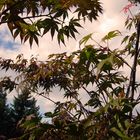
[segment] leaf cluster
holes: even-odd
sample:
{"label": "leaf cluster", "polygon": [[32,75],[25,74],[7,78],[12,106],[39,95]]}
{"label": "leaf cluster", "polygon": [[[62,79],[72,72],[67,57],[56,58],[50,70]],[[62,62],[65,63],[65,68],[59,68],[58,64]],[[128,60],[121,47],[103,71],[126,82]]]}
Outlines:
{"label": "leaf cluster", "polygon": [[[29,41],[31,47],[33,43],[34,40],[38,46],[38,37],[42,36],[47,33],[50,32],[53,39],[54,34],[56,33],[58,41],[58,43],[62,42],[64,44],[65,42],[64,37],[71,37],[75,38],[75,33],[79,33],[78,32],[76,28],[81,26],[79,23],[80,19],[88,17],[91,22],[94,18],[96,20],[99,15],[99,13],[102,13],[102,9],[101,4],[98,0],[92,0],[94,1],[87,0],[81,1],[83,0],[67,0],[69,1],[61,0],[58,1],[54,0],[24,0],[26,1],[20,0],[1,0],[0,5],[0,12],[1,10],[0,19],[0,25],[6,23],[14,39],[18,36],[20,37],[22,43],[23,42]],[[78,13],[78,17],[69,18],[69,12],[73,13],[71,9],[71,7],[75,9],[74,13]]]}

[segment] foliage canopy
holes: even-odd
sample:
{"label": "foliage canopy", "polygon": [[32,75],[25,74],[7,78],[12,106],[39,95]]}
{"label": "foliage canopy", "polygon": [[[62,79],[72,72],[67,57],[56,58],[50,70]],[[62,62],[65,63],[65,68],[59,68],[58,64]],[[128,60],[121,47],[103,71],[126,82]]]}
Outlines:
{"label": "foliage canopy", "polygon": [[[87,17],[90,21],[95,20],[96,20],[99,15],[99,13],[102,13],[102,8],[101,3],[97,0],[45,0],[13,0],[1,0],[0,5],[0,12],[1,10],[0,19],[0,24],[6,23],[14,38],[18,37],[19,36],[22,42],[26,42],[28,39],[31,47],[34,40],[38,45],[38,36],[42,36],[48,32],[50,32],[52,37],[53,38],[56,33],[59,44],[61,43],[59,42],[65,43],[65,39],[63,38],[67,37],[67,38],[71,37],[75,38],[75,33],[79,33],[78,32],[76,28],[81,26],[79,23],[80,20],[85,20]],[[68,15],[74,14],[74,12],[76,16],[71,17]]]}
{"label": "foliage canopy", "polygon": [[[136,81],[136,69],[140,64],[139,46],[140,24],[140,19],[136,16],[127,18],[125,25],[127,30],[131,30],[132,26],[136,27],[136,30],[130,35],[125,36],[122,41],[124,45],[124,49],[121,50],[117,49],[111,50],[108,45],[108,42],[121,34],[118,30],[110,31],[106,36],[101,39],[101,43],[96,42],[91,34],[84,37],[79,43],[81,49],[71,53],[53,54],[49,55],[46,61],[42,62],[33,57],[29,61],[24,58],[23,55],[18,55],[15,61],[8,59],[0,59],[0,68],[6,70],[11,70],[19,74],[13,81],[10,77],[4,77],[0,82],[0,87],[11,92],[14,89],[26,88],[31,92],[41,96],[54,103],[55,107],[54,111],[45,113],[45,118],[51,118],[52,122],[41,122],[34,118],[28,119],[20,125],[24,132],[23,136],[19,139],[26,140],[43,140],[47,139],[56,140],[76,140],[116,140],[120,139],[125,140],[140,140],[140,115],[138,110],[134,115],[135,108],[139,103],[140,99],[140,95],[138,91],[140,85],[138,81]],[[33,1],[25,1],[25,4],[20,7],[19,3],[24,1],[12,1],[3,1],[1,9],[3,10],[1,17],[2,23],[7,23],[12,33],[14,38],[18,35],[20,35],[21,40],[25,42],[28,38],[31,46],[34,39],[38,44],[38,37],[43,30],[43,35],[49,31],[50,31],[52,38],[56,32],[58,36],[58,42],[64,42],[64,36],[75,38],[75,34],[77,31],[75,27],[82,27],[78,22],[88,16],[89,20],[96,19],[98,15],[102,10],[99,1],[78,0],[60,1],[51,0]],[[59,88],[64,91],[64,98],[68,100],[62,102],[54,102],[49,96],[53,88]],[[74,9],[78,14],[77,18],[74,17],[69,20],[70,21],[68,25],[64,25],[66,20],[68,19],[68,11],[71,7],[75,7]],[[131,72],[130,77],[126,75],[126,76],[119,70],[125,66],[130,69]],[[12,13],[14,5],[18,7],[14,10],[17,10],[15,17],[19,19],[9,18],[16,13]],[[134,60],[132,66],[127,62],[126,57],[129,57]],[[86,97],[83,103],[81,99],[82,96]],[[90,39],[92,43],[87,43]],[[44,12],[47,13],[44,18]],[[136,92],[138,96],[134,96]],[[41,19],[36,18],[41,16]]]}

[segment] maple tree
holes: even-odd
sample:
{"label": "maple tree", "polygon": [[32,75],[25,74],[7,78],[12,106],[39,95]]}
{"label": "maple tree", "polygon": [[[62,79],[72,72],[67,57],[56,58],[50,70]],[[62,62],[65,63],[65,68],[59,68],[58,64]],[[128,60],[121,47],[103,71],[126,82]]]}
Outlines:
{"label": "maple tree", "polygon": [[[14,80],[9,77],[4,77],[0,82],[0,86],[7,91],[11,91],[16,88],[26,88],[31,92],[40,96],[41,96],[55,104],[55,109],[51,112],[47,112],[44,114],[47,118],[51,118],[51,123],[45,122],[41,122],[34,118],[28,118],[25,122],[20,124],[20,126],[24,131],[24,133],[20,139],[43,140],[47,139],[56,140],[71,140],[75,139],[80,140],[90,139],[101,140],[103,139],[108,140],[116,140],[120,139],[125,140],[136,140],[140,139],[140,118],[139,111],[134,108],[139,104],[140,96],[139,92],[137,92],[137,96],[134,96],[140,85],[138,81],[136,81],[136,68],[140,65],[139,46],[139,17],[135,16],[127,18],[125,25],[127,30],[131,30],[132,26],[136,27],[134,33],[125,36],[122,41],[124,45],[124,49],[120,50],[119,49],[109,50],[108,42],[121,34],[121,32],[117,30],[111,31],[101,39],[101,43],[96,42],[91,33],[79,41],[80,49],[70,54],[65,53],[59,54],[52,54],[48,56],[47,60],[42,62],[33,57],[29,61],[24,58],[23,55],[18,55],[15,61],[8,59],[0,59],[0,68],[7,70],[11,70],[19,74]],[[54,19],[59,19],[62,15],[62,19],[66,19],[65,15],[69,7],[76,6],[79,17],[75,19],[75,26],[82,26],[77,22],[81,19],[79,18],[87,16],[91,20],[97,18],[90,15],[91,10],[88,1],[83,1],[79,0],[75,1],[57,1],[52,0],[48,1],[42,1],[41,2],[50,2],[50,11],[54,13],[50,16]],[[55,102],[48,96],[54,87],[57,87],[63,90],[66,101],[62,102]],[[72,24],[67,32],[60,27],[58,31],[58,42],[62,41],[64,43],[63,35],[76,37],[74,35],[75,29]],[[120,68],[126,67],[130,69],[131,72],[130,77],[121,73]],[[37,14],[38,10],[34,7],[28,11],[27,6],[25,11],[29,12],[34,18]],[[14,36],[18,29],[18,34],[22,35],[22,30],[19,30],[18,26],[14,25],[13,29],[9,26]],[[32,45],[32,39],[24,34],[23,39],[21,35],[21,40],[25,41],[29,39],[30,45]],[[126,61],[126,56],[131,57],[134,61],[132,66]],[[136,6],[132,3],[124,8],[124,12],[129,12],[131,5]],[[51,32],[52,38],[55,33],[51,27],[47,27],[47,32]],[[39,1],[29,1],[33,4],[41,4]],[[39,24],[46,19],[42,19],[34,22]],[[92,6],[94,12],[96,12],[95,16],[97,16],[100,8],[96,11]],[[100,5],[97,1],[93,1],[95,6]],[[27,17],[21,17],[22,21],[20,24],[22,24],[23,20],[28,19]],[[81,101],[82,96],[86,97],[84,102]],[[10,24],[15,24],[13,20]],[[10,19],[8,17],[5,22]],[[92,43],[88,43],[89,39]],[[57,15],[59,18],[54,18]],[[137,112],[134,114],[134,109]],[[63,13],[60,13],[61,9]],[[73,33],[70,30],[73,29]],[[22,29],[27,29],[26,27]]]}

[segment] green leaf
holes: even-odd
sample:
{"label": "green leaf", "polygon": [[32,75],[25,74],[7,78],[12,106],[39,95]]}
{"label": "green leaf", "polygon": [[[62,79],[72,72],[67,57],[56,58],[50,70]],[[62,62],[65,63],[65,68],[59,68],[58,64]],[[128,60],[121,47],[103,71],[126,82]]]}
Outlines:
{"label": "green leaf", "polygon": [[51,112],[47,112],[44,114],[46,118],[50,118],[54,117],[54,114]]}
{"label": "green leaf", "polygon": [[33,42],[33,37],[30,37],[29,40],[30,48],[32,46]]}
{"label": "green leaf", "polygon": [[91,57],[91,52],[87,51],[85,51],[86,56],[89,61],[90,55]]}
{"label": "green leaf", "polygon": [[19,35],[20,31],[17,29],[13,34],[14,39]]}
{"label": "green leaf", "polygon": [[71,35],[75,40],[76,38],[73,30],[70,29],[70,31],[69,29]]}
{"label": "green leaf", "polygon": [[92,39],[92,34],[94,33],[91,33],[81,39],[79,43],[80,45],[84,44],[85,45],[89,39]]}
{"label": "green leaf", "polygon": [[121,35],[121,32],[117,30],[116,30],[109,32],[107,35],[102,38],[103,43],[104,42],[108,40],[110,40],[115,37]]}
{"label": "green leaf", "polygon": [[53,39],[55,32],[55,28],[51,28],[51,35],[52,39]]}
{"label": "green leaf", "polygon": [[35,34],[33,37],[37,45],[39,45],[38,38]]}
{"label": "green leaf", "polygon": [[63,30],[60,30],[58,33],[57,37],[59,45],[60,45],[60,41],[61,42],[65,45],[64,35]]}
{"label": "green leaf", "polygon": [[122,133],[121,131],[114,127],[112,128],[111,129],[112,133],[113,132],[121,138],[123,139],[121,140],[131,140],[133,138],[130,138]]}
{"label": "green leaf", "polygon": [[114,55],[112,54],[113,55],[109,55],[111,56],[105,59],[100,62],[99,63],[97,66],[97,75],[99,75],[99,73],[100,73],[102,69],[105,64],[113,65],[113,63]]}
{"label": "green leaf", "polygon": [[126,43],[129,37],[128,35],[124,37],[121,43],[121,44]]}
{"label": "green leaf", "polygon": [[3,8],[5,3],[5,0],[1,0],[0,3],[0,12]]}
{"label": "green leaf", "polygon": [[35,140],[36,139],[34,134],[31,134],[29,138],[29,140]]}

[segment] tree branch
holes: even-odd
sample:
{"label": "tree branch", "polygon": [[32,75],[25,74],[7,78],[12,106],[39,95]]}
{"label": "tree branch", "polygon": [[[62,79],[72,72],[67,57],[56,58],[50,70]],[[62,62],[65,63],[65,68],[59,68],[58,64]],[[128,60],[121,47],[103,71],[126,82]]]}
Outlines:
{"label": "tree branch", "polygon": [[140,31],[140,21],[138,21],[137,29],[137,33],[136,44],[135,53],[133,66],[132,79],[132,90],[131,97],[131,101],[133,101],[134,97],[135,86],[136,78],[136,70],[137,64],[137,60],[139,53],[139,45]]}
{"label": "tree branch", "polygon": [[[133,65],[130,76],[130,80],[127,91],[126,97],[129,97],[130,95],[131,101],[132,102],[134,98],[135,87],[136,77],[136,73],[137,61],[139,54],[139,44],[140,38],[139,40],[140,36],[140,21],[138,21],[137,28],[137,35],[135,48],[135,52]],[[131,89],[131,96],[130,93],[130,87]]]}
{"label": "tree branch", "polygon": [[[36,94],[50,101],[56,105],[57,105],[57,102],[54,101],[48,97],[47,97],[43,94],[45,94],[43,91],[42,93],[38,93]],[[64,107],[62,105],[63,109],[67,110],[68,113],[77,120],[77,119],[74,114],[73,114]]]}

